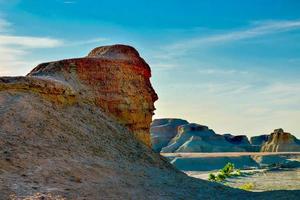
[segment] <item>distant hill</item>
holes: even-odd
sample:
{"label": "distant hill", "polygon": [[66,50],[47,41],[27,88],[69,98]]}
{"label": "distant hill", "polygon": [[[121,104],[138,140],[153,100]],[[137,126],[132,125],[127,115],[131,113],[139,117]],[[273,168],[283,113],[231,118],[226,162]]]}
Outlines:
{"label": "distant hill", "polygon": [[248,152],[271,151],[299,151],[299,140],[289,133],[284,133],[282,129],[275,130],[273,134],[254,136],[249,139],[244,135],[218,134],[206,126],[193,123],[189,123],[185,120],[181,119],[163,118],[154,120],[150,127],[152,147],[156,152],[168,153],[177,152]]}

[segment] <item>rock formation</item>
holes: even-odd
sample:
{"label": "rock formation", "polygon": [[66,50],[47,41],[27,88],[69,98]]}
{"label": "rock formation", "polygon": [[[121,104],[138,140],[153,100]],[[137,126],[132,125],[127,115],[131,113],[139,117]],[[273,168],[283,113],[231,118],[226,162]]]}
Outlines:
{"label": "rock formation", "polygon": [[217,134],[206,126],[201,125],[193,123],[179,126],[177,135],[172,139],[168,145],[161,150],[162,153],[175,152],[232,152],[236,151],[241,152],[246,150],[241,146],[239,146],[230,142],[222,135]]}
{"label": "rock formation", "polygon": [[162,148],[168,145],[168,144],[171,140],[177,134],[177,130],[180,125],[188,124],[189,123],[185,120],[172,118],[166,118],[162,119],[155,119],[151,124],[150,132],[151,136],[152,148],[155,152],[160,152]]}
{"label": "rock formation", "polygon": [[281,129],[275,129],[273,133],[272,132],[268,139],[263,145],[261,149],[262,152],[299,152],[300,150],[300,139],[299,141],[296,137],[289,133],[285,132],[284,131],[284,130],[280,128]]}
{"label": "rock formation", "polygon": [[86,58],[72,59],[40,64],[27,75],[33,80],[39,79],[50,80],[49,83],[54,82],[66,83],[73,92],[79,101],[94,103],[106,113],[110,115],[120,123],[130,129],[139,140],[150,146],[149,124],[152,120],[152,116],[154,109],[154,103],[157,99],[157,96],[153,89],[149,80],[151,76],[150,66],[140,57],[138,52],[132,47],[120,45],[100,47],[92,50]]}
{"label": "rock formation", "polygon": [[150,75],[150,68],[132,47],[120,45],[115,45],[94,49],[87,58],[72,59],[42,64],[37,67],[26,77],[8,77],[0,78],[0,199],[34,199],[62,199],[162,199],[166,200],[171,199],[264,199],[285,198],[296,199],[299,195],[298,191],[290,192],[281,191],[270,193],[252,193],[189,177],[177,170],[163,158],[145,145],[150,145],[149,132],[150,123],[154,108],[153,103],[157,97],[151,86],[149,79]]}

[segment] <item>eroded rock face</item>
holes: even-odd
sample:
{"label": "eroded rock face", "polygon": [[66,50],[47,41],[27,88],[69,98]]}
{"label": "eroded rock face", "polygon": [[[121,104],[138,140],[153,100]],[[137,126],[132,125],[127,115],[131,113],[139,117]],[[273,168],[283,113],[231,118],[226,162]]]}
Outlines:
{"label": "eroded rock face", "polygon": [[265,142],[261,149],[262,152],[295,152],[300,151],[300,139],[299,141],[296,137],[289,133],[285,132],[284,131],[284,130],[280,128],[281,129],[275,129],[274,131],[269,137],[267,142]]}
{"label": "eroded rock face", "polygon": [[179,126],[186,124],[188,124],[188,121],[180,119],[172,118],[163,118],[161,119],[155,119],[151,124],[150,132],[151,136],[152,149],[156,152],[160,152],[162,148],[168,145],[172,138],[176,136],[178,129]]}
{"label": "eroded rock face", "polygon": [[129,128],[139,140],[149,146],[151,145],[149,131],[154,109],[154,103],[157,99],[157,96],[151,85],[150,81],[151,73],[150,68],[146,62],[140,57],[138,52],[133,47],[122,45],[109,46],[99,47],[92,50],[86,58],[71,59],[41,64],[32,70],[27,76],[40,78],[57,81],[61,82],[68,86],[74,91],[77,98],[81,102],[85,102],[94,103],[104,111],[115,119],[121,124]]}

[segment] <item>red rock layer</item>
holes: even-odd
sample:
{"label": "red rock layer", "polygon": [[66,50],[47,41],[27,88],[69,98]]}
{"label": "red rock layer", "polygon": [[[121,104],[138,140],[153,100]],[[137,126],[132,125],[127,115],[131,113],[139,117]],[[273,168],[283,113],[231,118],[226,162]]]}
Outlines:
{"label": "red rock layer", "polygon": [[42,64],[38,66],[30,72],[28,76],[49,77],[65,82],[71,85],[72,89],[76,91],[81,101],[94,103],[98,106],[105,112],[110,115],[120,123],[130,129],[138,139],[147,145],[151,147],[149,130],[154,108],[154,103],[157,99],[157,96],[151,85],[150,81],[151,73],[150,68],[146,62],[142,59],[134,48],[122,45],[115,45],[113,46],[100,47],[95,49],[85,58],[72,59]]}

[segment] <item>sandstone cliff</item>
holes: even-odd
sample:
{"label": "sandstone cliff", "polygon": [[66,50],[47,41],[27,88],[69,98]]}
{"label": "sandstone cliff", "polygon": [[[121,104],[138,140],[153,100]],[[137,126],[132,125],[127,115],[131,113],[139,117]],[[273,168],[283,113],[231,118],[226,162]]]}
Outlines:
{"label": "sandstone cliff", "polygon": [[275,129],[273,133],[272,132],[268,139],[263,145],[261,149],[262,152],[299,152],[300,150],[300,139],[299,141],[296,137],[289,133],[283,131],[285,130],[282,129]]}

